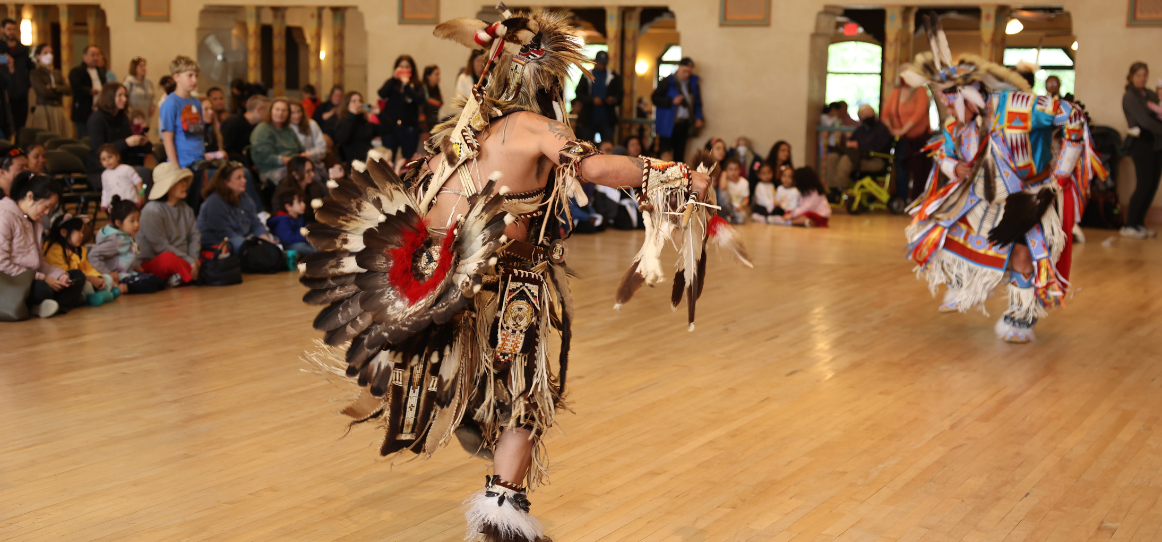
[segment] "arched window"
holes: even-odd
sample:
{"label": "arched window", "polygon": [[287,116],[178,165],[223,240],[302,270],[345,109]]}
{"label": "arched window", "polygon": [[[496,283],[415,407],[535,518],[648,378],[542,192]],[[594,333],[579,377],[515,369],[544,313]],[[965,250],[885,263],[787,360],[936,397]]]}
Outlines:
{"label": "arched window", "polygon": [[679,63],[682,57],[682,50],[680,45],[670,45],[658,59],[657,64],[658,75],[656,81],[660,81],[677,71]]}
{"label": "arched window", "polygon": [[879,45],[857,41],[850,41],[831,44],[828,49],[828,70],[826,92],[826,102],[847,101],[850,113],[858,110],[860,105],[867,104],[879,112],[880,102],[882,63],[882,49]]}

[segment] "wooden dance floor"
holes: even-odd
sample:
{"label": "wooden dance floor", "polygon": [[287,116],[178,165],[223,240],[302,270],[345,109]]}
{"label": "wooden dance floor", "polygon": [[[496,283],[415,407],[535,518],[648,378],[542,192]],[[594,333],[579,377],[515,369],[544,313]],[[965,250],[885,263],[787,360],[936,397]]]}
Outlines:
{"label": "wooden dance floor", "polygon": [[[583,278],[573,282],[577,312],[568,397],[572,406],[548,441],[552,483],[529,497],[555,541],[972,541],[1149,540],[1162,538],[1162,241],[1128,241],[1094,229],[1074,257],[1075,297],[1038,326],[1039,343],[1019,347],[999,343],[991,330],[1005,303],[1003,294],[989,301],[990,316],[936,313],[937,303],[904,260],[902,217],[838,215],[829,231],[748,225],[742,229],[757,268],[745,270],[712,253],[696,331],[687,334],[684,311],[669,311],[669,287],[643,291],[619,313],[611,310],[614,286],[640,241],[641,233],[611,232],[572,239],[569,263]],[[365,426],[345,434],[345,419],[334,412],[348,392],[311,373],[299,356],[317,336],[294,276],[247,276],[241,287],[176,289],[48,319],[0,326],[0,541],[140,540],[449,541],[464,538],[461,501],[482,485],[488,466],[453,444],[429,460],[377,460],[378,432]]]}

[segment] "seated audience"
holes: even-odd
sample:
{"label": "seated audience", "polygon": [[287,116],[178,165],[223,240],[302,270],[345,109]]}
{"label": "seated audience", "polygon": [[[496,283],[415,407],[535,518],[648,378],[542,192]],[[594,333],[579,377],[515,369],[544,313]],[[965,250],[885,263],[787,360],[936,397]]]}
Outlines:
{"label": "seated audience", "polygon": [[[42,144],[36,143],[30,143],[24,147],[24,152],[27,157],[27,170],[39,175],[44,175],[47,164],[47,153],[45,148]],[[1,178],[4,173],[0,173]]]}
{"label": "seated audience", "polygon": [[843,147],[837,151],[839,157],[834,168],[829,170],[829,187],[845,187],[859,174],[875,174],[885,170],[887,163],[884,158],[872,157],[869,153],[889,153],[894,140],[889,128],[877,118],[875,112],[870,106],[865,104],[860,107],[858,112],[860,119],[859,124],[844,143]]}
{"label": "seated audience", "polygon": [[220,131],[221,139],[221,148],[231,160],[245,163],[244,149],[251,144],[251,137],[256,125],[264,119],[269,101],[265,96],[255,95],[247,99],[244,110],[233,114],[221,123]]}
{"label": "seated audience", "polygon": [[296,132],[290,127],[290,103],[285,97],[274,98],[267,110],[264,120],[254,128],[250,137],[251,157],[259,173],[260,184],[274,184],[281,180],[286,172],[285,164],[293,157],[303,153],[303,147]]}
{"label": "seated audience", "polygon": [[637,136],[631,136],[625,140],[624,145],[626,147],[627,155],[631,157],[638,157],[644,155],[644,149],[641,138]]}
{"label": "seated audience", "polygon": [[84,277],[83,293],[88,306],[96,306],[113,301],[121,293],[111,276],[104,275],[92,266],[88,258],[88,250],[85,246],[85,223],[82,218],[63,215],[53,222],[44,246],[45,261],[50,265],[68,271],[80,271]]}
{"label": "seated audience", "polygon": [[136,238],[139,245],[141,266],[143,271],[173,283],[188,283],[197,279],[200,266],[201,237],[193,210],[186,202],[187,193],[194,175],[189,169],[179,169],[176,164],[166,162],[158,165],[153,172],[154,184],[149,194],[150,200],[141,211],[140,226]]}
{"label": "seated audience", "polygon": [[290,125],[302,145],[304,155],[315,163],[317,173],[322,173],[323,162],[328,152],[328,147],[326,139],[320,127],[305,111],[302,105],[297,103],[290,103]]}
{"label": "seated audience", "polygon": [[221,142],[221,134],[220,129],[221,123],[217,121],[217,115],[213,108],[213,102],[209,99],[202,99],[202,109],[203,121],[205,125],[204,134],[204,155],[206,160],[226,159],[226,153],[222,151]]}
{"label": "seated audience", "polygon": [[164,279],[145,272],[141,266],[140,251],[134,237],[140,230],[140,210],[132,200],[123,200],[118,196],[114,196],[109,210],[109,223],[98,232],[95,246],[89,251],[88,258],[93,268],[111,278],[115,287],[119,287],[122,293],[137,294],[154,293],[165,287],[166,283]]}
{"label": "seated audience", "polygon": [[343,105],[340,109],[333,139],[340,160],[348,164],[355,160],[366,160],[367,154],[372,147],[372,141],[375,137],[375,129],[369,118],[369,113],[375,116],[378,112],[376,106],[365,107],[362,94],[355,92],[349,92],[346,96]]}
{"label": "seated audience", "polygon": [[748,213],[750,188],[746,178],[740,177],[741,167],[737,159],[728,157],[724,162],[722,175],[719,181],[718,204],[723,207],[723,212],[732,224],[745,224],[745,217]]}
{"label": "seated audience", "polygon": [[317,92],[315,86],[307,83],[302,89],[302,98],[299,104],[303,110],[306,118],[311,119],[316,108],[320,105],[320,101],[317,96]]}
{"label": "seated audience", "polygon": [[316,252],[315,248],[309,244],[301,231],[306,225],[303,215],[308,206],[303,192],[297,191],[285,191],[280,194],[279,200],[280,210],[267,221],[268,228],[281,243],[285,250],[294,250],[300,257]]}
{"label": "seated audience", "polygon": [[11,191],[14,180],[20,173],[29,170],[29,159],[21,149],[17,148],[13,148],[8,152],[0,156],[0,197],[6,195],[11,196]]}
{"label": "seated audience", "polygon": [[[327,196],[328,192],[323,184],[317,181],[316,167],[313,162],[302,156],[295,156],[286,165],[286,173],[283,179],[275,188],[271,204],[272,209],[281,209],[280,201],[284,192],[301,191],[304,195],[307,207],[304,217],[305,223],[310,224],[314,222],[314,209],[310,206],[310,202]],[[330,175],[331,179],[343,178],[343,169],[338,165],[332,168]]]}
{"label": "seated audience", "polygon": [[215,246],[224,239],[229,240],[232,249],[237,253],[247,238],[258,237],[273,243],[273,240],[257,215],[257,208],[250,198],[244,197],[247,183],[244,166],[235,162],[229,162],[218,171],[203,190],[204,201],[197,218],[197,223],[203,247]]}
{"label": "seated audience", "polygon": [[120,154],[115,146],[107,143],[98,150],[101,164],[105,168],[101,176],[102,197],[100,207],[108,213],[114,196],[119,196],[123,200],[135,202],[139,206],[144,205],[145,199],[143,181],[134,168],[128,165],[120,163]]}
{"label": "seated audience", "polygon": [[825,194],[825,190],[814,170],[809,167],[803,167],[793,171],[794,185],[800,195],[798,206],[778,220],[774,217],[768,218],[771,223],[809,227],[828,227],[829,218],[831,214],[831,208]]}
{"label": "seated audience", "polygon": [[58,182],[48,177],[25,172],[14,179],[8,193],[9,197],[0,199],[0,271],[13,277],[28,272],[35,273],[31,291],[26,302],[32,313],[43,318],[65,313],[85,302],[83,288],[86,283],[85,275],[79,271],[66,271],[50,264],[45,260],[41,242],[44,228],[41,221],[56,205],[63,190]]}
{"label": "seated audience", "polygon": [[768,222],[768,217],[781,217],[790,209],[794,209],[797,205],[798,195],[797,191],[793,192],[793,199],[790,191],[794,191],[791,168],[784,165],[781,170],[785,179],[780,179],[783,183],[776,188],[774,181],[775,175],[774,171],[770,164],[763,164],[760,168],[757,175],[758,182],[755,188],[752,210],[752,219],[756,222]]}
{"label": "seated audience", "polygon": [[345,102],[346,95],[343,86],[336,85],[331,89],[328,100],[319,104],[310,117],[317,122],[324,133],[333,139],[335,136],[335,128],[339,118],[339,114],[342,109]]}
{"label": "seated audience", "polygon": [[118,154],[118,164],[143,165],[142,157],[152,149],[148,140],[144,135],[134,135],[129,117],[126,112],[127,96],[125,88],[118,83],[106,83],[102,88],[95,104],[97,108],[87,119],[87,132],[90,139],[90,153],[86,169],[91,176],[101,176],[103,169],[99,153],[106,144],[112,145]]}

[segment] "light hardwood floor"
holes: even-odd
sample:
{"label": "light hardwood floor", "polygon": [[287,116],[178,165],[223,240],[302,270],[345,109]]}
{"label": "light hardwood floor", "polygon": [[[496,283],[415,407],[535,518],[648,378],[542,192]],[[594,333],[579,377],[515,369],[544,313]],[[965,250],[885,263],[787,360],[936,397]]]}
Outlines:
{"label": "light hardwood floor", "polygon": [[[943,315],[904,257],[901,217],[838,215],[829,231],[751,225],[741,228],[757,268],[743,270],[712,254],[696,332],[686,333],[684,310],[668,310],[669,287],[643,291],[619,313],[611,309],[614,286],[641,238],[639,233],[611,232],[572,239],[570,263],[584,279],[572,282],[578,311],[569,383],[572,408],[548,440],[553,484],[531,495],[534,510],[557,542],[609,541],[1148,540],[1158,538],[1162,515],[1162,241],[1106,240],[1112,232],[1094,230],[1075,256],[1076,295],[1037,327],[1040,343],[1014,347],[996,341],[991,327],[1004,308],[1003,294],[990,301],[990,314]],[[378,433],[368,426],[344,435],[344,419],[333,412],[348,394],[306,370],[299,356],[317,336],[294,276],[248,276],[241,287],[176,289],[54,318],[0,326],[0,540],[162,540],[445,541],[464,537],[460,502],[481,485],[488,466],[452,445],[429,460],[376,460]]]}

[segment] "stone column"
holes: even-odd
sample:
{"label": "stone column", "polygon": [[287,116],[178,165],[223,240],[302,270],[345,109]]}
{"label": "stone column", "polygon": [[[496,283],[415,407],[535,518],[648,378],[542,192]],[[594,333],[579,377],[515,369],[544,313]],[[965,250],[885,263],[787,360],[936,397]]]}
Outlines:
{"label": "stone column", "polygon": [[818,128],[819,122],[819,113],[822,109],[826,96],[828,49],[835,31],[837,18],[844,11],[839,7],[830,6],[824,8],[817,14],[814,31],[810,36],[809,46],[808,83],[806,134],[805,142],[810,146],[803,150],[803,160],[794,159],[799,162],[814,165],[821,177],[826,179],[822,161],[818,160],[819,148]]}
{"label": "stone column", "polygon": [[622,71],[620,54],[622,50],[621,43],[621,8],[618,6],[605,6],[606,20],[606,39],[608,48],[609,64],[608,68],[621,73]]}
{"label": "stone column", "polygon": [[341,7],[332,7],[332,50],[329,55],[332,63],[332,75],[333,85],[342,85],[345,90],[347,89],[344,79],[344,52],[345,30],[345,8]]}
{"label": "stone column", "polygon": [[[991,59],[993,54],[997,30],[997,5],[981,5],[980,31],[981,35],[980,42],[980,56],[985,59]],[[999,31],[1003,33],[1003,28]]]}
{"label": "stone column", "polygon": [[247,82],[252,83],[261,81],[261,43],[260,39],[261,35],[261,8],[257,6],[246,6],[246,19],[247,33],[246,37],[247,47]]}
{"label": "stone column", "polygon": [[315,87],[320,97],[324,95],[325,91],[321,86],[322,80],[322,63],[319,57],[322,44],[322,24],[323,8],[312,8],[309,14],[307,28],[307,36],[309,52],[308,65],[308,82]]}
{"label": "stone column", "polygon": [[623,47],[621,57],[621,68],[619,72],[622,77],[625,95],[622,105],[622,118],[634,118],[636,112],[635,103],[637,76],[636,72],[637,44],[640,32],[641,7],[632,7],[623,9],[623,22],[622,35]]}
{"label": "stone column", "polygon": [[899,43],[899,53],[900,65],[912,62],[914,58],[913,51],[913,40],[915,32],[915,20],[916,8],[912,7],[903,7],[901,14],[901,23],[898,37]]}
{"label": "stone column", "polygon": [[994,62],[999,64],[1003,64],[1003,57],[1006,44],[1007,35],[1004,26],[1001,21],[1007,22],[1011,9],[1006,6],[997,6],[996,13],[997,28],[995,32],[992,47],[992,57],[982,55],[983,58],[990,59]]}
{"label": "stone column", "polygon": [[66,78],[73,65],[74,61],[73,56],[72,27],[73,29],[73,12],[68,4],[59,4],[60,44],[61,50],[56,52],[61,62],[61,69],[62,73]]}
{"label": "stone column", "polygon": [[286,7],[272,7],[272,83],[275,96],[282,96],[286,94]]}
{"label": "stone column", "polygon": [[[31,47],[35,50],[38,45],[44,43],[51,44],[51,25],[49,15],[50,6],[46,5],[38,5],[33,8],[33,33],[34,39]],[[59,51],[57,55],[59,58]]]}
{"label": "stone column", "polygon": [[97,6],[87,7],[86,23],[88,34],[88,44],[100,48],[106,55],[107,63],[106,68],[109,68],[108,64],[109,60],[109,55],[101,41],[100,22],[100,8]]}
{"label": "stone column", "polygon": [[885,6],[885,40],[883,50],[883,59],[881,99],[881,112],[883,103],[895,87],[899,73],[901,53],[900,48],[900,35],[903,30],[903,12],[905,8],[898,6]]}
{"label": "stone column", "polygon": [[22,19],[16,4],[12,3],[7,5],[8,11],[8,18],[15,20],[19,24]]}

